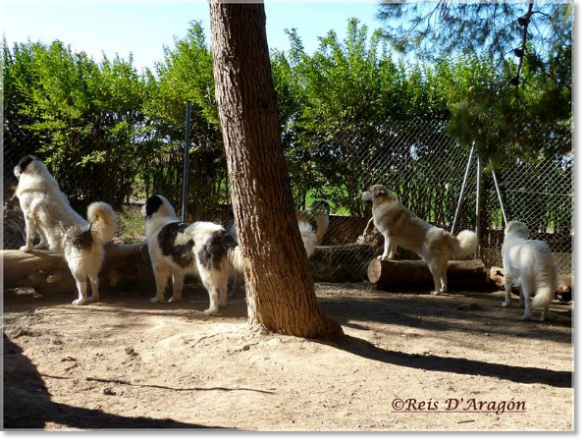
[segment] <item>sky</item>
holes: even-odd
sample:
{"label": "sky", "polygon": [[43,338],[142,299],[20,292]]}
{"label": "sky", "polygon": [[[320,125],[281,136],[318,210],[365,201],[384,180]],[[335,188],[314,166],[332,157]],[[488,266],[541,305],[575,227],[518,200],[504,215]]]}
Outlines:
{"label": "sky", "polygon": [[[100,2],[85,0],[70,1],[58,0],[33,1],[29,0],[0,0],[0,31],[11,45],[16,42],[37,41],[48,43],[58,39],[71,46],[74,51],[84,51],[99,61],[103,50],[110,59],[117,54],[126,60],[131,52],[134,57],[134,65],[138,68],[153,67],[155,62],[163,60],[163,46],[173,46],[175,37],[180,38],[184,37],[191,21],[196,20],[202,22],[208,42],[211,38],[209,28],[209,8],[206,0],[171,0],[166,2],[149,0],[104,0]],[[339,35],[345,35],[348,19],[355,16],[372,31],[382,24],[375,18],[378,2],[372,0],[358,3],[346,1],[294,2],[279,0],[266,0],[265,5],[268,43],[270,47],[285,50],[289,49],[289,40],[283,30],[297,28],[307,52],[312,53],[318,46],[318,37],[322,37],[333,28]]]}

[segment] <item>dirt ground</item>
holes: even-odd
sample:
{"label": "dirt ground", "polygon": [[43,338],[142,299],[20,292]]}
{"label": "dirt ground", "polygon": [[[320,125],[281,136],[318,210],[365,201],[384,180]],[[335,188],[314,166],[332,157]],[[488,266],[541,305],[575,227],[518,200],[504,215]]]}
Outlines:
{"label": "dirt ground", "polygon": [[416,293],[393,294],[377,291],[364,284],[317,284],[317,292],[323,311],[341,323],[347,336],[335,344],[251,331],[247,326],[245,300],[232,298],[220,317],[207,318],[202,313],[208,302],[206,292],[194,285],[188,287],[180,304],[151,305],[149,290],[103,290],[101,303],[80,307],[71,305],[73,293],[51,297],[6,293],[4,301],[5,428],[42,428],[53,430],[104,428],[210,428],[252,430],[568,430],[574,429],[572,306],[553,303],[550,323],[522,322],[520,308],[502,309],[503,293],[460,293],[438,296]]}

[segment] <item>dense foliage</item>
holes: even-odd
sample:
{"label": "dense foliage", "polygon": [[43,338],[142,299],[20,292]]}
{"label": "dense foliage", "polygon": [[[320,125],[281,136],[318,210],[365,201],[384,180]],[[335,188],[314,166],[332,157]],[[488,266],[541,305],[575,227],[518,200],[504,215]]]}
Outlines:
{"label": "dense foliage", "polygon": [[[524,65],[522,85],[518,89],[504,79],[516,69],[513,60],[502,63],[495,57],[467,52],[429,62],[407,62],[408,58],[398,58],[394,48],[379,29],[372,32],[352,18],[344,38],[329,31],[314,54],[307,54],[295,30],[288,31],[291,45],[289,52],[272,51],[273,79],[279,102],[281,129],[297,205],[302,206],[312,198],[328,198],[334,206],[361,215],[363,208],[355,196],[374,179],[390,179],[390,172],[376,169],[375,158],[391,161],[393,156],[423,157],[439,147],[447,162],[452,150],[468,149],[473,140],[485,156],[498,161],[505,155],[531,159],[570,151],[572,122],[571,95],[571,45],[550,44],[546,57],[536,50]],[[74,52],[64,42],[3,44],[5,175],[8,179],[15,163],[22,155],[35,152],[47,161],[67,194],[81,205],[98,198],[119,206],[130,192],[141,195],[159,191],[178,203],[181,185],[186,100],[192,101],[190,155],[190,216],[204,219],[210,210],[229,201],[224,153],[216,108],[211,52],[200,25],[194,22],[184,39],[178,39],[152,71],[137,72],[132,59],[94,60],[82,52]],[[423,140],[414,121],[436,121]],[[455,137],[461,144],[426,142],[449,134]],[[405,152],[392,149],[398,142],[415,147]],[[400,184],[406,193],[407,182]]]}

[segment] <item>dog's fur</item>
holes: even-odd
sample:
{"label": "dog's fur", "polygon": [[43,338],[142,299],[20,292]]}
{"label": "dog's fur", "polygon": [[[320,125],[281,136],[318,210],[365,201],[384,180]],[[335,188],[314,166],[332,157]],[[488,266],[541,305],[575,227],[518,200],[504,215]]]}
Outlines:
{"label": "dog's fur", "polygon": [[217,315],[220,307],[227,305],[227,289],[228,281],[234,270],[243,271],[243,258],[239,247],[223,226],[209,222],[184,223],[179,220],[170,202],[164,196],[156,195],[148,199],[142,209],[145,218],[147,242],[157,286],[156,296],[150,302],[162,303],[169,276],[173,278],[173,295],[169,302],[173,302],[181,300],[184,277],[188,275],[198,275],[209,293],[210,307],[203,312],[207,315]]}
{"label": "dog's fur", "polygon": [[[548,319],[550,305],[553,301],[557,279],[557,271],[550,248],[544,241],[528,240],[528,230],[526,225],[519,221],[511,221],[506,225],[504,241],[502,248],[502,255],[505,274],[505,300],[502,306],[509,307],[511,290],[513,284],[519,284],[524,300],[525,311],[522,320],[529,320],[533,309],[543,309],[542,320]],[[535,297],[531,300],[530,295],[535,293]]]}
{"label": "dog's fur", "polygon": [[[305,250],[308,258],[310,259],[313,254],[314,254],[315,248],[318,242],[316,233],[312,225],[307,222],[302,221],[298,221],[299,229]],[[238,243],[238,238],[236,230],[235,223],[232,223],[229,232],[230,236]]]}
{"label": "dog's fur", "polygon": [[[14,169],[14,174],[19,180],[16,192],[24,215],[26,230],[26,243],[20,250],[24,252],[32,252],[35,231],[39,231],[41,242],[33,248],[50,250],[63,254],[77,285],[78,299],[72,303],[80,305],[99,300],[98,274],[103,262],[104,256],[103,246],[113,238],[117,228],[116,216],[113,210],[108,204],[101,202],[94,202],[86,209],[89,222],[84,219],[71,208],[67,198],[60,190],[57,182],[47,169],[46,165],[34,156],[25,156]],[[89,277],[92,294],[91,299],[87,294],[87,281]]]}
{"label": "dog's fur", "polygon": [[[321,244],[329,226],[329,215],[330,209],[329,204],[325,201],[315,201],[306,209],[296,213],[297,220],[302,233],[308,229],[300,227],[302,222],[309,224],[316,237],[316,245],[321,245]],[[308,252],[309,248],[305,247]]]}
{"label": "dog's fur", "polygon": [[462,258],[473,254],[477,246],[477,235],[472,231],[464,230],[456,237],[440,228],[431,225],[419,218],[402,205],[399,200],[382,185],[374,185],[362,194],[362,200],[372,202],[372,212],[376,228],[381,232],[385,239],[383,255],[377,258],[384,260],[393,259],[398,246],[418,254],[426,263],[433,277],[435,289],[431,294],[438,294],[447,292],[447,265],[449,260]]}

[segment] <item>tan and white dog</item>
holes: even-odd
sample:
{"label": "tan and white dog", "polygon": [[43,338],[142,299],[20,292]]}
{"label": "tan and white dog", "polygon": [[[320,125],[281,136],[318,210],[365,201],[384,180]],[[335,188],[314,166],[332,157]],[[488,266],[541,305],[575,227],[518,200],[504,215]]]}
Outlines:
{"label": "tan and white dog", "polygon": [[220,307],[227,305],[227,290],[228,282],[235,269],[243,273],[243,258],[239,247],[223,226],[209,222],[184,223],[179,220],[170,202],[164,196],[156,195],[148,199],[142,209],[142,213],[145,217],[147,244],[155,276],[157,288],[156,296],[150,300],[154,303],[164,303],[164,293],[170,276],[173,280],[173,295],[169,302],[181,301],[184,276],[189,275],[199,276],[209,293],[210,307],[203,312],[207,315],[217,315]]}
{"label": "tan and white dog", "polygon": [[[57,182],[47,169],[46,165],[34,156],[25,156],[14,169],[14,174],[19,180],[16,192],[24,215],[26,230],[26,243],[20,250],[24,252],[32,252],[35,231],[39,231],[41,242],[33,248],[40,249],[47,249],[63,254],[77,285],[78,297],[72,304],[82,305],[88,302],[99,300],[99,283],[98,274],[102,266],[104,255],[103,245],[111,241],[116,231],[117,225],[116,216],[111,206],[103,202],[95,202],[89,205],[87,212],[88,222],[72,209],[66,196],[60,190]],[[87,278],[91,284],[92,297],[87,296]]]}
{"label": "tan and white dog", "polygon": [[447,292],[447,264],[450,259],[464,258],[474,253],[477,246],[477,236],[474,232],[467,230],[461,231],[457,237],[442,229],[431,225],[418,217],[411,212],[393,195],[383,185],[374,185],[362,194],[362,201],[372,201],[372,213],[375,227],[381,232],[385,239],[383,255],[377,257],[382,260],[393,259],[398,246],[418,254],[426,263],[433,277],[435,289],[431,294],[438,294]]}
{"label": "tan and white dog", "polygon": [[[512,284],[519,284],[521,288],[521,294],[524,298],[525,311],[522,320],[529,320],[533,309],[543,309],[542,320],[548,319],[549,307],[554,297],[557,278],[557,271],[550,248],[544,241],[528,240],[528,230],[526,225],[519,221],[510,221],[506,226],[502,254],[505,276],[505,300],[502,307],[509,307]],[[535,293],[535,297],[531,300],[530,295]]]}

